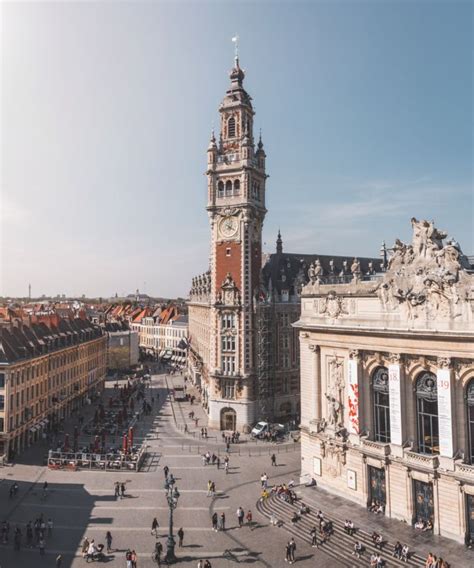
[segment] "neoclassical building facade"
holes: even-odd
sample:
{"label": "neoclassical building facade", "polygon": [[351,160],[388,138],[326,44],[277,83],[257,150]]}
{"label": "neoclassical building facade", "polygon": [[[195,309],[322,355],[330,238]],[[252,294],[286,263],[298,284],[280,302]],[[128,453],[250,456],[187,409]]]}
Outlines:
{"label": "neoclassical building facade", "polygon": [[313,265],[308,284],[303,288],[301,318],[295,325],[300,335],[301,374],[302,477],[314,476],[320,485],[365,506],[375,502],[382,505],[386,516],[412,523],[421,520],[432,523],[434,532],[461,542],[468,536],[474,537],[474,278],[470,264],[455,241],[444,242],[447,235],[429,222],[412,219],[413,239],[409,245],[396,240],[386,271],[364,278],[357,261],[352,264],[352,282],[334,285],[324,285]]}

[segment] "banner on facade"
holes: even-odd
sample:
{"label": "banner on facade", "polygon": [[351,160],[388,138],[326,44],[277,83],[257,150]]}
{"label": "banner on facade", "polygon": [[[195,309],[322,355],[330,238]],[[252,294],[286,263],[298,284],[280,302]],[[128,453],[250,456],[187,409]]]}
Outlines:
{"label": "banner on facade", "polygon": [[440,456],[453,457],[452,415],[451,400],[451,373],[449,369],[437,369],[438,412],[439,435],[440,451]]}
{"label": "banner on facade", "polygon": [[393,365],[389,365],[388,369],[389,375],[389,407],[391,443],[399,445],[402,445],[402,429],[401,406],[401,395],[400,372],[400,366],[395,364]]}
{"label": "banner on facade", "polygon": [[349,429],[349,433],[355,434],[359,434],[359,400],[358,377],[358,361],[355,359],[349,359],[348,364],[348,409]]}

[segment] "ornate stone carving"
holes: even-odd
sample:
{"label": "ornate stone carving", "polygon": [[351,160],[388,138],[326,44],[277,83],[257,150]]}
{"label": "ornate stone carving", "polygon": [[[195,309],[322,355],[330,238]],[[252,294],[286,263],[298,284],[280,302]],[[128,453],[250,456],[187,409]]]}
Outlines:
{"label": "ornate stone carving", "polygon": [[326,296],[320,299],[319,306],[319,314],[325,314],[332,318],[337,318],[341,315],[347,315],[348,312],[346,304],[346,300],[343,296],[338,296],[335,291],[330,291]]}
{"label": "ornate stone carving", "polygon": [[320,348],[319,345],[314,344],[310,344],[308,347],[310,351],[315,353],[319,351]]}
{"label": "ornate stone carving", "polygon": [[351,272],[353,276],[353,282],[359,282],[361,278],[361,269],[359,260],[355,257],[351,266]]}
{"label": "ornate stone carving", "polygon": [[465,261],[458,244],[452,241],[443,246],[443,240],[446,236],[445,232],[437,229],[432,222],[412,218],[413,235],[411,245],[406,244],[397,239],[392,249],[393,253],[388,264],[388,269],[378,287],[378,296],[384,307],[388,312],[399,308],[406,319],[412,320],[417,318],[447,320],[461,316],[467,303],[470,287],[470,277],[464,269]]}
{"label": "ornate stone carving", "polygon": [[321,282],[321,277],[323,276],[324,272],[323,268],[319,259],[316,259],[310,266],[308,272],[308,276],[311,282],[312,283]]}
{"label": "ornate stone carving", "polygon": [[401,363],[402,359],[402,355],[399,353],[389,353],[387,357],[388,360],[390,364],[398,365]]}
{"label": "ornate stone carving", "polygon": [[240,306],[241,302],[240,294],[237,287],[229,272],[226,276],[221,286],[221,290],[222,291],[218,292],[217,301],[218,304],[223,304],[229,306]]}
{"label": "ornate stone carving", "polygon": [[358,349],[353,349],[349,351],[349,358],[352,359],[359,359],[360,357],[360,353]]}
{"label": "ornate stone carving", "polygon": [[451,359],[448,357],[438,357],[437,361],[437,365],[438,369],[446,369],[451,367]]}
{"label": "ornate stone carving", "polygon": [[335,427],[340,427],[343,423],[343,401],[344,379],[344,364],[343,360],[334,355],[329,361],[329,379],[328,390],[325,394],[328,405],[328,410],[327,414],[328,418],[328,424]]}

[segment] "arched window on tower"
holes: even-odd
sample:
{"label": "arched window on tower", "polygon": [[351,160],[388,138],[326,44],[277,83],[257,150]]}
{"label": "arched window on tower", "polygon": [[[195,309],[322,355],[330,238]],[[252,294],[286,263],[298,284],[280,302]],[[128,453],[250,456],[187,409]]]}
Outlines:
{"label": "arched window on tower", "polygon": [[373,409],[374,429],[374,439],[379,442],[386,443],[390,443],[390,419],[389,394],[388,369],[385,367],[378,367],[374,372],[372,376]]}
{"label": "arched window on tower", "polygon": [[435,375],[429,372],[423,372],[418,378],[416,382],[416,399],[417,421],[418,443],[418,452],[425,454],[439,454],[439,438],[438,415],[437,384]]}
{"label": "arched window on tower", "polygon": [[225,193],[226,197],[231,196],[232,194],[232,181],[228,180],[226,182],[225,189]]}
{"label": "arched window on tower", "polygon": [[224,195],[224,183],[221,181],[219,181],[218,184],[218,197],[223,197]]}
{"label": "arched window on tower", "polygon": [[234,117],[230,117],[228,120],[227,126],[228,136],[230,138],[232,138],[236,136],[236,122]]}
{"label": "arched window on tower", "polygon": [[237,178],[234,182],[234,195],[239,195],[240,193],[240,180],[238,179]]}
{"label": "arched window on tower", "polygon": [[468,464],[469,463],[474,465],[474,377],[468,384],[466,391],[467,416],[468,436],[468,443],[469,445],[467,455]]}

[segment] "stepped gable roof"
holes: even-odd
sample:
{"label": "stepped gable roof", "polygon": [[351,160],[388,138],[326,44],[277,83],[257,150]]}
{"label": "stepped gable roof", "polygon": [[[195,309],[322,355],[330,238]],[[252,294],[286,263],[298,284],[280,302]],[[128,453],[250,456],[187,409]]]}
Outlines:
{"label": "stepped gable roof", "polygon": [[262,284],[268,290],[270,289],[277,290],[280,294],[282,290],[289,290],[290,295],[294,293],[295,282],[297,279],[305,283],[309,280],[308,275],[308,270],[312,262],[319,260],[323,268],[324,276],[332,276],[336,277],[344,275],[350,276],[351,272],[350,268],[354,258],[357,258],[360,263],[362,275],[369,273],[369,262],[372,262],[376,273],[381,270],[381,259],[377,257],[361,257],[354,255],[350,256],[288,253],[284,252],[282,253],[275,253],[267,255],[266,260],[262,269]]}

